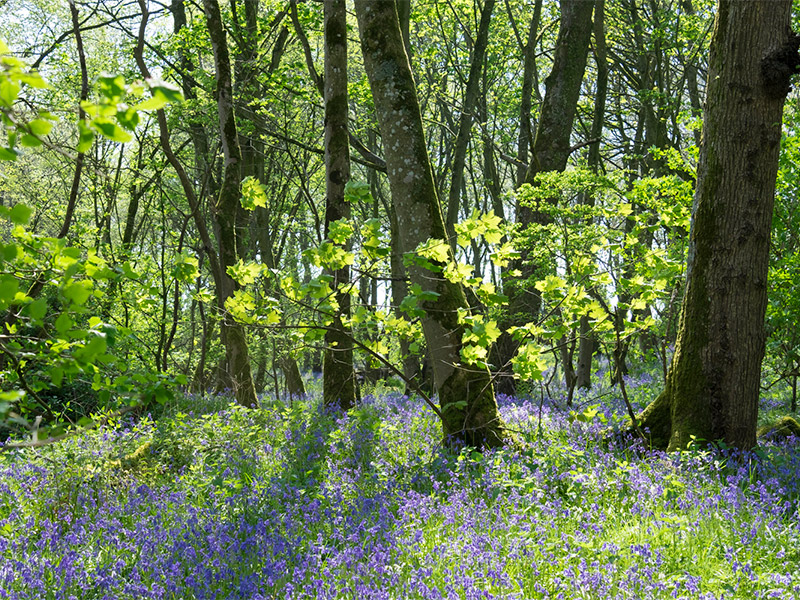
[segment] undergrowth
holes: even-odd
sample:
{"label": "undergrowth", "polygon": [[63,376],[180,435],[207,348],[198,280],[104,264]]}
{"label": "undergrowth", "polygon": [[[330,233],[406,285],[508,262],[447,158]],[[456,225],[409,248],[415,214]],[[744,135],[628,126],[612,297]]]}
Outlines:
{"label": "undergrowth", "polygon": [[[479,453],[467,448],[459,452],[442,447],[438,423],[420,401],[384,391],[343,416],[323,408],[316,397],[289,404],[265,399],[260,410],[246,410],[216,398],[184,397],[155,416],[141,416],[40,449],[0,454],[0,599],[409,598],[787,598],[800,596],[800,453],[792,440],[767,442],[755,453],[742,454],[699,447],[678,454],[647,453],[635,439],[607,440],[603,433],[623,419],[624,411],[612,394],[578,398],[572,408],[539,396],[499,399],[504,418],[525,442],[516,448]],[[634,402],[645,403],[659,383],[645,376],[627,382]]]}

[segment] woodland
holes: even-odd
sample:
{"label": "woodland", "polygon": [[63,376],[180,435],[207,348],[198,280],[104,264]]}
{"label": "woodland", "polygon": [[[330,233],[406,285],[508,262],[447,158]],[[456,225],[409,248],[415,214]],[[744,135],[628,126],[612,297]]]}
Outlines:
{"label": "woodland", "polygon": [[800,91],[800,5],[781,0],[0,0],[0,600],[96,598],[685,598],[800,598],[800,460],[797,398],[800,373]]}

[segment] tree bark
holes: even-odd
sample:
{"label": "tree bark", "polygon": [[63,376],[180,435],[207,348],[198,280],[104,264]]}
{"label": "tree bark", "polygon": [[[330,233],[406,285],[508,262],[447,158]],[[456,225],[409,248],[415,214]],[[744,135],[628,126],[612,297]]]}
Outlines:
{"label": "tree bark", "polygon": [[[324,36],[325,58],[324,91],[326,192],[325,235],[328,236],[330,225],[337,220],[350,218],[351,210],[345,196],[345,187],[350,178],[350,163],[348,133],[347,44],[346,6],[344,0],[327,0],[324,4]],[[353,365],[353,345],[351,328],[343,322],[349,319],[351,310],[350,281],[350,268],[346,265],[329,273],[333,278],[332,287],[339,307],[325,335],[326,346],[323,358],[323,399],[325,404],[347,410],[355,405],[357,394],[356,380]]]}
{"label": "tree bark", "polygon": [[[401,251],[410,252],[429,239],[439,239],[446,247],[444,222],[427,151],[419,104],[410,65],[405,50],[394,0],[356,0],[355,5],[365,65],[372,92],[382,137],[393,204],[397,213]],[[459,310],[469,312],[463,288],[443,278],[440,274],[414,264],[409,269],[410,280],[424,291],[436,293],[435,299],[420,303],[425,312],[422,321],[425,338],[433,364],[435,388],[438,393],[445,439],[449,442],[458,441],[477,447],[501,445],[507,435],[499,416],[488,369],[462,363],[460,354],[464,329],[459,320]]]}
{"label": "tree bark", "polygon": [[480,90],[481,74],[488,46],[489,30],[495,0],[486,0],[481,10],[480,20],[467,82],[462,104],[452,163],[452,173],[449,191],[446,219],[445,223],[449,241],[455,252],[456,244],[455,225],[458,221],[462,185],[464,181],[464,171],[474,115]]}
{"label": "tree bark", "polygon": [[[597,72],[594,113],[590,136],[590,140],[595,140],[589,147],[587,166],[595,174],[600,173],[600,140],[602,136],[605,119],[605,112],[608,84],[608,71],[605,32],[605,0],[596,0],[594,19],[594,56]],[[576,374],[576,386],[581,389],[589,389],[591,385],[591,377],[592,359],[596,342],[592,334],[588,316],[584,314],[579,321],[579,339],[578,358]],[[594,197],[590,194],[583,194],[581,199],[584,204],[594,206]]]}
{"label": "tree bark", "polygon": [[[517,159],[522,164],[527,164],[529,148],[533,148],[532,100],[535,94],[540,101],[538,86],[538,74],[536,66],[536,44],[542,7],[542,0],[535,0],[533,15],[529,27],[526,43],[523,49],[523,71],[522,96],[520,104],[520,127],[517,145]],[[516,177],[516,187],[521,186],[525,180],[526,170],[524,166],[518,166]]]}
{"label": "tree bark", "polygon": [[225,309],[225,302],[234,295],[238,285],[228,274],[227,269],[237,263],[239,255],[240,237],[243,233],[237,226],[240,209],[241,154],[234,114],[230,59],[217,0],[203,0],[215,63],[217,84],[216,89],[221,143],[224,156],[224,170],[219,192],[213,211],[219,253],[220,271],[217,293],[218,308],[223,312],[220,327],[226,354],[226,371],[230,377],[235,397],[239,404],[250,407],[258,406],[251,370],[245,328]]}
{"label": "tree bark", "polygon": [[[585,70],[592,28],[592,18],[594,3],[581,0],[561,0],[561,20],[554,55],[552,71],[545,80],[546,90],[533,147],[532,156],[524,181],[533,185],[537,174],[552,171],[563,171],[566,167],[570,152],[570,138]],[[508,317],[503,324],[504,330],[513,325],[520,325],[537,319],[541,308],[541,298],[539,292],[532,287],[532,282],[540,268],[531,262],[527,248],[521,247],[519,258],[512,262],[503,277],[504,292],[509,298]],[[536,223],[543,224],[549,221],[545,215],[531,206],[518,206],[516,220],[523,230]],[[517,344],[505,333],[498,342],[498,368],[506,370],[517,349]],[[500,380],[506,382],[503,391],[507,393],[513,393],[513,378],[507,377]],[[522,274],[513,278],[507,274],[515,269]]]}
{"label": "tree bark", "polygon": [[789,89],[789,80],[800,64],[800,38],[790,31],[791,0],[747,2],[720,0],[711,44],[707,98],[690,237],[686,291],[675,353],[664,392],[641,414],[643,427],[649,427],[655,440],[671,449],[682,449],[694,439],[711,441],[722,440],[728,445],[746,449],[755,446],[761,363],[765,349],[765,317],[770,233],[780,145],[783,104]]}

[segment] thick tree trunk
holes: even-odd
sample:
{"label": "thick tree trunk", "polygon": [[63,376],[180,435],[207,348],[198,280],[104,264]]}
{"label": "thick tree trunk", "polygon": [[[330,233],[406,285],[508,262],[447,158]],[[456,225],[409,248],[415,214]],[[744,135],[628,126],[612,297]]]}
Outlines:
{"label": "thick tree trunk", "polygon": [[[326,237],[332,222],[350,218],[350,207],[345,197],[345,187],[350,177],[350,162],[348,132],[347,43],[346,9],[344,0],[327,0],[324,4],[324,35],[325,57],[324,92],[325,118],[326,209],[325,220]],[[343,320],[349,320],[351,304],[349,267],[345,266],[330,273],[333,277],[333,289],[338,290],[335,295],[339,308],[325,335],[326,346],[323,361],[323,398],[325,404],[347,410],[355,405],[357,393],[353,361],[352,331],[349,326],[344,325]]]}
{"label": "thick tree trunk", "polygon": [[[400,247],[400,235],[397,217],[394,207],[389,206],[389,211],[391,235],[391,244],[390,265],[392,280],[391,284],[392,304],[395,308],[400,307],[403,301],[408,295],[409,289],[406,270],[403,264],[403,253]],[[412,382],[417,385],[423,384],[421,378],[420,353],[411,351],[411,340],[401,337],[400,344],[400,350],[403,366],[403,374],[407,382]],[[406,383],[404,393],[409,396],[416,393],[412,386]],[[411,321],[411,317],[403,312],[399,311],[401,317]]]}
{"label": "thick tree trunk", "polygon": [[250,407],[258,406],[251,370],[245,329],[225,308],[225,302],[232,297],[238,286],[227,272],[227,268],[236,264],[241,240],[236,238],[242,234],[237,225],[240,208],[241,155],[234,115],[232,89],[230,59],[217,0],[203,0],[215,62],[217,85],[216,89],[221,143],[225,161],[222,181],[213,212],[219,254],[220,270],[217,285],[217,304],[222,313],[220,325],[222,339],[226,353],[226,373],[230,378],[236,400],[239,404]]}
{"label": "thick tree trunk", "polygon": [[765,315],[770,232],[780,144],[783,103],[789,90],[789,80],[800,62],[797,52],[800,41],[790,30],[791,0],[752,2],[720,0],[711,44],[707,100],[690,239],[686,292],[676,348],[665,391],[642,415],[642,426],[649,427],[658,441],[668,440],[669,449],[681,449],[694,439],[723,440],[726,444],[746,449],[755,446],[761,363],[765,348]]}
{"label": "thick tree trunk", "polygon": [[[411,252],[428,239],[445,240],[445,227],[427,151],[419,104],[409,62],[405,51],[394,0],[356,0],[355,4],[365,65],[371,87],[384,148],[393,204],[397,213],[401,250]],[[433,365],[435,388],[439,395],[445,439],[458,440],[473,446],[496,446],[502,444],[506,435],[499,415],[487,368],[462,363],[460,353],[464,328],[459,322],[459,310],[469,311],[463,288],[446,280],[438,273],[416,265],[409,268],[411,282],[427,292],[434,292],[437,298],[421,303],[425,313],[422,323],[426,341]]]}

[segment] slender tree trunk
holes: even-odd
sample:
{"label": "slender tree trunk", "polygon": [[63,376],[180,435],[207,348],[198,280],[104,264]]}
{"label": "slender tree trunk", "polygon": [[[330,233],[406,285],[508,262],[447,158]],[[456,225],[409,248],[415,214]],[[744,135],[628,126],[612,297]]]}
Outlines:
{"label": "slender tree trunk", "polygon": [[[347,33],[345,0],[327,0],[324,4],[324,28],[325,70],[324,79],[326,196],[325,235],[328,236],[330,225],[337,220],[350,218],[351,210],[345,196],[345,187],[350,178],[350,162],[348,132],[347,52]],[[346,265],[329,273],[333,276],[332,286],[339,307],[325,335],[326,346],[323,358],[323,398],[325,404],[346,410],[356,405],[357,387],[353,365],[353,345],[351,328],[343,322],[349,320],[351,304],[349,267]]]}
{"label": "slender tree trunk", "polygon": [[[538,87],[538,75],[536,63],[536,42],[541,16],[542,0],[536,0],[532,17],[529,27],[526,43],[523,49],[523,73],[522,96],[520,104],[520,127],[518,141],[517,159],[522,164],[527,164],[529,149],[533,147],[532,98],[539,94]],[[521,166],[517,168],[516,187],[521,186],[525,182],[526,168]]]}
{"label": "slender tree trunk", "polygon": [[765,316],[770,233],[781,136],[782,112],[790,78],[800,64],[800,38],[790,31],[791,0],[752,2],[720,0],[711,44],[707,98],[688,255],[687,284],[676,349],[664,392],[642,414],[642,425],[650,428],[654,443],[681,450],[694,439],[723,441],[728,445],[746,449],[755,446],[761,364],[765,348]]}
{"label": "slender tree trunk", "polygon": [[473,50],[471,63],[465,92],[462,104],[452,163],[452,174],[449,192],[445,225],[450,243],[455,252],[456,244],[455,225],[458,221],[461,191],[464,180],[464,175],[468,146],[471,135],[473,119],[480,90],[481,75],[488,45],[490,21],[496,0],[485,0],[481,13],[478,31]]}
{"label": "slender tree trunk", "polygon": [[[443,217],[437,195],[427,150],[419,105],[411,69],[405,50],[394,0],[356,0],[355,5],[366,71],[369,79],[382,136],[393,204],[397,212],[401,249],[405,252],[412,251],[428,239],[439,239],[448,248]],[[480,447],[501,445],[506,435],[497,408],[488,370],[475,365],[463,364],[460,354],[464,329],[459,320],[459,311],[470,311],[462,287],[419,265],[409,267],[410,281],[426,292],[434,292],[435,298],[421,303],[425,313],[421,321],[433,365],[435,386],[439,396],[445,438]]]}
{"label": "slender tree trunk", "polygon": [[[594,3],[581,0],[561,0],[561,21],[554,54],[553,69],[545,81],[546,90],[533,147],[532,156],[525,178],[525,183],[534,184],[537,173],[565,170],[570,152],[570,138],[585,70],[592,28],[592,16]],[[508,316],[503,325],[504,330],[513,325],[520,325],[538,319],[541,306],[541,294],[532,286],[540,267],[532,263],[528,248],[521,247],[520,258],[512,262],[504,275],[504,292],[509,297]],[[534,224],[545,224],[549,220],[543,213],[530,206],[518,206],[516,220],[523,230]],[[499,368],[506,368],[517,349],[517,344],[505,333],[498,342]],[[513,380],[509,377],[504,379],[506,388],[513,386]],[[508,274],[517,270],[521,275],[513,277]],[[514,393],[509,389],[503,389],[508,393]]]}
{"label": "slender tree trunk", "polygon": [[[594,19],[594,38],[595,42],[594,55],[597,71],[594,113],[590,136],[593,141],[589,148],[587,164],[590,170],[596,174],[600,172],[600,152],[601,140],[605,119],[605,111],[608,83],[608,71],[604,24],[605,20],[605,0],[596,0]],[[576,386],[581,389],[589,389],[591,385],[591,373],[593,352],[596,342],[592,334],[588,315],[583,315],[579,323],[579,339],[578,358],[576,374]],[[594,206],[594,197],[590,194],[586,194],[581,198],[584,204]]]}
{"label": "slender tree trunk", "polygon": [[[698,85],[698,70],[695,62],[697,58],[692,58],[689,62],[685,62],[684,66],[687,89],[692,109],[692,115],[698,119],[702,116],[702,105]],[[690,16],[696,14],[691,0],[682,0],[681,5],[686,14]],[[699,148],[701,142],[701,131],[696,128],[693,132],[695,143]]]}
{"label": "slender tree trunk", "polygon": [[218,307],[222,312],[220,324],[222,337],[226,352],[226,371],[230,376],[236,401],[243,406],[256,407],[257,400],[252,377],[245,329],[242,324],[237,322],[225,307],[225,302],[232,297],[238,286],[226,270],[237,263],[239,257],[238,252],[241,241],[236,237],[243,235],[237,226],[240,208],[241,154],[234,114],[231,75],[231,64],[217,0],[204,0],[204,7],[215,61],[217,85],[216,90],[221,143],[225,160],[222,181],[213,212],[219,252],[220,270],[217,293]]}

